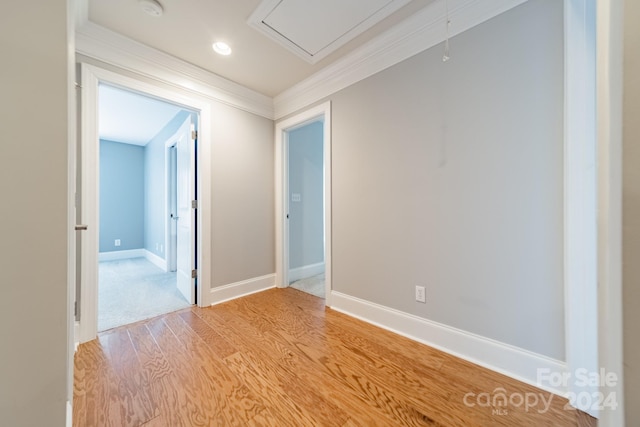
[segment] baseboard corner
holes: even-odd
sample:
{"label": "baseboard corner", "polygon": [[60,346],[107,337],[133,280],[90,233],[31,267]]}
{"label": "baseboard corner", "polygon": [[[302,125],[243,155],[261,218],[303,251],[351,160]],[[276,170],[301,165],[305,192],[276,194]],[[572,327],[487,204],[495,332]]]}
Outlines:
{"label": "baseboard corner", "polygon": [[210,301],[212,306],[218,304],[255,293],[270,289],[275,287],[275,273],[266,275],[246,280],[233,283],[219,287],[212,288],[210,292]]}

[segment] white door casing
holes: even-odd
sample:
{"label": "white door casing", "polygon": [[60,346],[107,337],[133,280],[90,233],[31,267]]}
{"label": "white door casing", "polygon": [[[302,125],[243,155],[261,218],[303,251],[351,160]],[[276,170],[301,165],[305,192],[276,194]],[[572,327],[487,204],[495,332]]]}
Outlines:
{"label": "white door casing", "polygon": [[288,131],[301,127],[319,119],[323,121],[324,193],[324,211],[325,225],[324,229],[325,249],[325,306],[331,306],[332,273],[331,252],[331,152],[331,102],[326,102],[280,122],[276,124],[275,141],[275,194],[276,216],[276,287],[288,287],[288,270],[289,266],[288,257],[288,221],[287,217],[288,205],[287,170],[288,166],[287,155],[287,145]]}
{"label": "white door casing", "polygon": [[211,107],[208,102],[185,96],[175,90],[163,88],[89,64],[81,63],[81,70],[81,186],[81,208],[82,222],[89,227],[83,235],[80,268],[80,316],[78,341],[82,343],[94,339],[97,334],[99,211],[99,150],[98,121],[98,85],[102,83],[145,94],[183,107],[199,114],[200,147],[195,160],[198,165],[197,199],[200,207],[194,217],[197,233],[195,238],[199,243],[198,259],[194,262],[199,266],[197,298],[199,307],[208,305],[211,276],[210,267],[211,263],[211,216],[210,212],[211,196],[210,186],[201,185],[202,182],[211,182],[211,149],[210,145],[211,125]]}

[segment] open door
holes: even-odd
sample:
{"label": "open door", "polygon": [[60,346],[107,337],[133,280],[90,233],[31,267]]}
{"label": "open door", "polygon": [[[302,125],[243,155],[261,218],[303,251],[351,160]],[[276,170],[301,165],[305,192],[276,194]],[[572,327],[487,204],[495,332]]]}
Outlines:
{"label": "open door", "polygon": [[195,153],[196,146],[195,135],[190,115],[179,129],[176,145],[176,194],[177,216],[176,222],[177,246],[177,259],[176,263],[177,271],[177,288],[190,304],[195,304],[196,286],[196,241],[195,237],[196,211],[196,191],[195,184],[196,180]]}

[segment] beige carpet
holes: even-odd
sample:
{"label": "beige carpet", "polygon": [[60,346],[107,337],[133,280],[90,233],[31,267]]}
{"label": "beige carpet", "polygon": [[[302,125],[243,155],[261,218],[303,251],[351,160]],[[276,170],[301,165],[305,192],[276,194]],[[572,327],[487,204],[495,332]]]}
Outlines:
{"label": "beige carpet", "polygon": [[113,261],[99,262],[98,328],[98,332],[181,309],[191,306],[176,288],[176,273],[166,273],[143,257]]}
{"label": "beige carpet", "polygon": [[325,297],[325,277],[324,273],[322,274],[303,279],[301,279],[291,283],[290,286],[291,287],[324,299]]}

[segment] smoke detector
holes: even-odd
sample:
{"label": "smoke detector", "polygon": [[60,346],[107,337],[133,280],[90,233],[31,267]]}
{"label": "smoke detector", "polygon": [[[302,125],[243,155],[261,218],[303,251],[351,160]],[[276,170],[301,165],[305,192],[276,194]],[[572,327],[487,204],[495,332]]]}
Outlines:
{"label": "smoke detector", "polygon": [[163,7],[158,1],[154,0],[137,0],[142,10],[149,15],[156,17],[160,17],[163,13]]}

